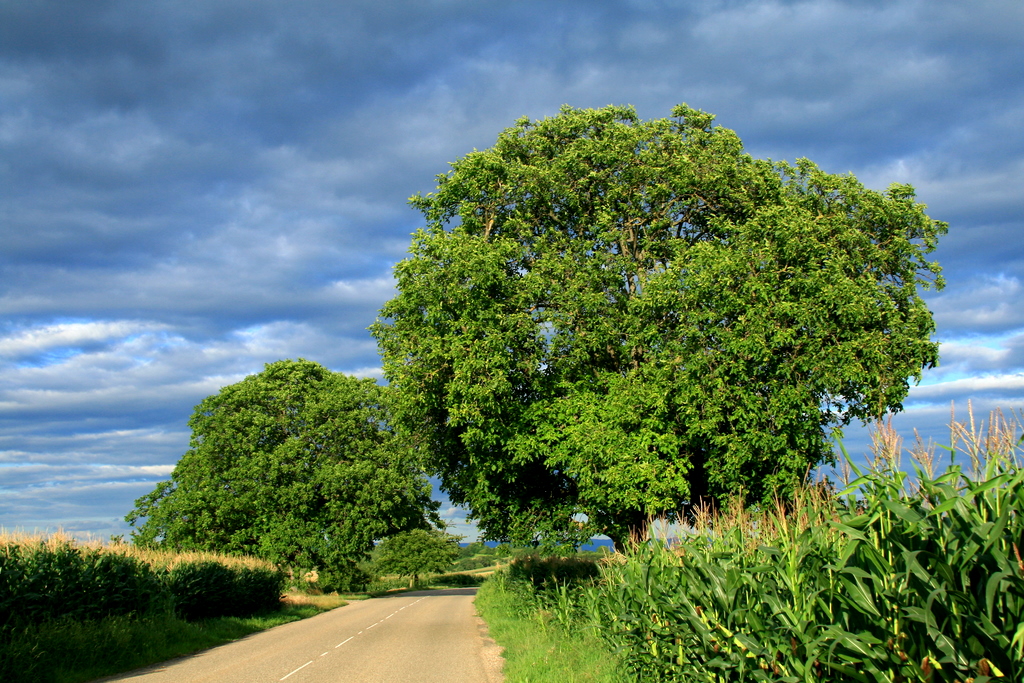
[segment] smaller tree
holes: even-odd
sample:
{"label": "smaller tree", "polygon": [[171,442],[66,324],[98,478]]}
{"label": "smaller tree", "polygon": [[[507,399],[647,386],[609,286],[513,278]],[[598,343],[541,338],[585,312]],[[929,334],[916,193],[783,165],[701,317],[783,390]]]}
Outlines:
{"label": "smaller tree", "polygon": [[450,568],[459,556],[459,537],[434,529],[414,529],[386,538],[378,547],[378,556],[375,562],[375,569],[382,574],[396,574],[401,577],[410,576],[410,588],[415,587],[420,574],[443,571]]}
{"label": "smaller tree", "polygon": [[201,401],[189,422],[192,432],[190,448],[178,462],[169,480],[158,484],[155,490],[139,499],[125,519],[137,529],[131,534],[135,544],[187,551],[215,550],[232,554],[251,554],[297,570],[318,569],[322,588],[345,589],[361,584],[357,563],[373,549],[375,540],[412,528],[425,527],[436,519],[437,504],[430,499],[430,486],[412,452],[393,436],[388,419],[388,389],[371,380],[345,376],[305,359],[278,361]]}

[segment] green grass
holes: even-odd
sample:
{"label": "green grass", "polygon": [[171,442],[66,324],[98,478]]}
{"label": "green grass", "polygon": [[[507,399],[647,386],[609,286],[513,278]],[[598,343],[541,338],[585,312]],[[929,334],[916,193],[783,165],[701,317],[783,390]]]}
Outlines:
{"label": "green grass", "polygon": [[66,619],[46,623],[7,634],[0,643],[0,679],[8,683],[79,683],[149,665],[232,641],[258,631],[312,616],[346,603],[337,598],[316,604],[287,604],[279,611],[246,618],[226,617],[197,622],[189,622],[169,616],[140,619],[114,617],[97,621],[82,622]]}
{"label": "green grass", "polygon": [[499,581],[486,581],[479,590],[475,603],[478,611],[487,623],[491,637],[505,649],[505,683],[621,683],[632,679],[624,671],[616,657],[593,632],[569,633],[553,621],[550,614],[543,611],[532,612],[523,609],[520,597],[503,589]]}

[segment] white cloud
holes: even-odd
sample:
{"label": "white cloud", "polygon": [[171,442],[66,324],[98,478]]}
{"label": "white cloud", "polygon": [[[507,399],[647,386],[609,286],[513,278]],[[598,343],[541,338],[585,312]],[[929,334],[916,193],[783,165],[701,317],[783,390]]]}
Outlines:
{"label": "white cloud", "polygon": [[326,290],[327,295],[338,302],[351,303],[371,303],[377,308],[392,297],[396,292],[394,279],[390,277],[380,277],[353,281],[342,280],[331,283]]}
{"label": "white cloud", "polygon": [[1024,326],[1024,288],[1017,276],[999,275],[982,275],[951,287],[942,293],[928,296],[928,305],[932,309],[939,331],[949,333],[966,330],[984,331],[1017,329]]}
{"label": "white cloud", "polygon": [[941,399],[946,401],[951,398],[968,397],[986,394],[998,393],[1016,401],[1024,401],[1024,373],[1012,373],[971,377],[932,384],[911,387],[908,400],[917,401],[927,400],[932,401]]}
{"label": "white cloud", "polygon": [[0,338],[0,357],[15,357],[37,354],[55,348],[77,346],[83,344],[121,340],[132,335],[167,330],[167,325],[134,321],[93,321],[56,324],[20,330]]}

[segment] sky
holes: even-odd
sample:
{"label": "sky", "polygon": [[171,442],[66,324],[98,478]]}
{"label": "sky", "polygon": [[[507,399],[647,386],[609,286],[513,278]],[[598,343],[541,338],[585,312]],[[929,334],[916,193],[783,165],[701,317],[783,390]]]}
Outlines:
{"label": "sky", "polygon": [[[912,389],[896,427],[947,443],[951,403],[963,417],[970,399],[979,418],[998,405],[1007,411],[1024,409],[1024,7],[1019,0],[762,1],[460,0],[326,1],[0,0],[0,527],[25,531],[57,529],[103,538],[129,530],[123,519],[137,499],[167,477],[189,443],[188,417],[199,400],[279,359],[303,357],[357,376],[379,377],[379,356],[366,328],[393,293],[392,269],[423,222],[406,199],[430,191],[449,163],[475,149],[486,149],[516,118],[554,116],[564,103],[578,108],[630,103],[643,118],[666,117],[679,102],[717,114],[717,123],[737,131],[750,155],[778,160],[808,157],[830,173],[853,173],[869,187],[883,191],[892,182],[912,183],[930,215],[951,225],[935,254],[948,286],[924,294],[937,323],[942,363]],[[466,535],[465,511],[445,505],[443,515]],[[864,429],[846,434],[851,452],[864,452]]]}

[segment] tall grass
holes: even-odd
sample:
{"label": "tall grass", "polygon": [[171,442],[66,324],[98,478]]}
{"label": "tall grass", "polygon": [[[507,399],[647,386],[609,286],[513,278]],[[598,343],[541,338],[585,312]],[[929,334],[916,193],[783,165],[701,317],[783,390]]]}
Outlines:
{"label": "tall grass", "polygon": [[556,560],[537,572],[521,568],[516,574],[502,568],[484,582],[475,599],[477,609],[488,625],[490,635],[504,648],[504,680],[508,683],[620,683],[628,678],[617,657],[605,644],[594,629],[588,627],[577,596],[582,584],[571,581],[548,583],[543,578]]}
{"label": "tall grass", "polygon": [[669,542],[640,544],[628,558],[604,568],[601,585],[591,589],[585,604],[609,642],[623,652],[627,665],[643,680],[688,681],[800,681],[928,682],[1024,680],[1024,515],[1024,479],[1018,421],[1010,422],[996,411],[985,429],[970,422],[953,424],[953,451],[967,460],[966,467],[956,462],[937,474],[933,453],[919,444],[914,450],[913,475],[899,468],[900,443],[890,426],[879,426],[872,466],[863,471],[850,464],[852,477],[838,494],[820,486],[800,492],[794,502],[767,510],[746,510],[737,505],[720,514],[700,516],[692,527]]}

